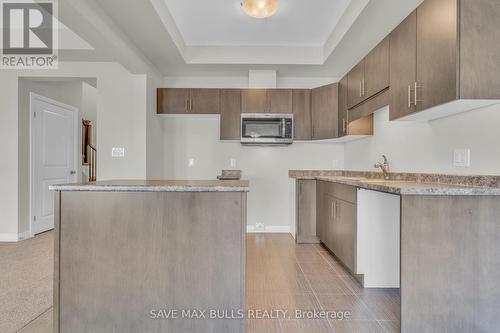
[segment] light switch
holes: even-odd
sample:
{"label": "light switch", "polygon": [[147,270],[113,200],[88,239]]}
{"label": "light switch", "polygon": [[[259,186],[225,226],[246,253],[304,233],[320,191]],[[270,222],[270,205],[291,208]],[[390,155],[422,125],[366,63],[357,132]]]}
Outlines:
{"label": "light switch", "polygon": [[120,158],[125,156],[125,148],[119,147],[113,147],[112,150],[112,157],[118,157]]}
{"label": "light switch", "polygon": [[236,160],[235,158],[231,158],[230,161],[230,166],[231,168],[235,168],[236,166]]}
{"label": "light switch", "polygon": [[454,157],[453,162],[455,167],[470,167],[470,149],[455,149],[454,152]]}
{"label": "light switch", "polygon": [[194,158],[189,158],[188,161],[188,165],[189,167],[193,167],[195,163],[195,162]]}
{"label": "light switch", "polygon": [[338,169],[339,167],[339,161],[337,159],[333,159],[332,162],[332,168],[334,169]]}

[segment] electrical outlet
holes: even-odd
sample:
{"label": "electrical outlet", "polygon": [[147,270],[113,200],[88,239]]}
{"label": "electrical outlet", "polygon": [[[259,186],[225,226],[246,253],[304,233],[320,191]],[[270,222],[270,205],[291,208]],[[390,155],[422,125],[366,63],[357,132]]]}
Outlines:
{"label": "electrical outlet", "polygon": [[194,158],[189,158],[188,161],[188,165],[189,167],[193,167],[195,163],[195,162]]}
{"label": "electrical outlet", "polygon": [[453,159],[453,163],[455,167],[470,167],[470,149],[456,149],[454,150]]}
{"label": "electrical outlet", "polygon": [[112,157],[124,157],[125,155],[125,148],[119,147],[113,147],[112,150]]}
{"label": "electrical outlet", "polygon": [[235,158],[231,158],[230,161],[230,166],[231,168],[235,168],[236,166],[236,160]]}
{"label": "electrical outlet", "polygon": [[265,231],[265,223],[261,222],[257,222],[255,226],[255,230],[258,231]]}

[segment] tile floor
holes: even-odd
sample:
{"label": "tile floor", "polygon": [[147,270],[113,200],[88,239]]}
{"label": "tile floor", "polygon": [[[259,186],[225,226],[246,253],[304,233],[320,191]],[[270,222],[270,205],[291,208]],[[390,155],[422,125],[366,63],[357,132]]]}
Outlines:
{"label": "tile floor", "polygon": [[[272,309],[289,310],[290,318],[275,320],[247,320],[247,333],[277,332],[316,332],[351,332],[355,333],[372,332],[399,332],[400,312],[400,297],[398,289],[363,289],[331,255],[320,245],[297,245],[289,234],[250,234],[247,238],[247,266],[246,275],[247,309]],[[349,311],[350,320],[327,319],[321,320],[295,319],[295,310]]]}

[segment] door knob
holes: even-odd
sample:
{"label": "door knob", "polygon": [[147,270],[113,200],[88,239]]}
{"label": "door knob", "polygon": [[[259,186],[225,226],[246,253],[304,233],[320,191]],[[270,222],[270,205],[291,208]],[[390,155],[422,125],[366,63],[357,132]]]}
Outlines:
{"label": "door knob", "polygon": [[76,171],[75,170],[71,170],[70,173],[72,175],[76,174]]}

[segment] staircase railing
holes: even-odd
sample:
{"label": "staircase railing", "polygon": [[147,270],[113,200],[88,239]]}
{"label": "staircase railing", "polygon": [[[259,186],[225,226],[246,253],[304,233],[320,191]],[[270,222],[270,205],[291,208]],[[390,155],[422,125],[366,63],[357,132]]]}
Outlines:
{"label": "staircase railing", "polygon": [[89,169],[89,182],[95,182],[96,180],[97,160],[97,153],[96,149],[92,144],[88,144],[88,148],[90,149],[89,160],[89,165],[88,163]]}

